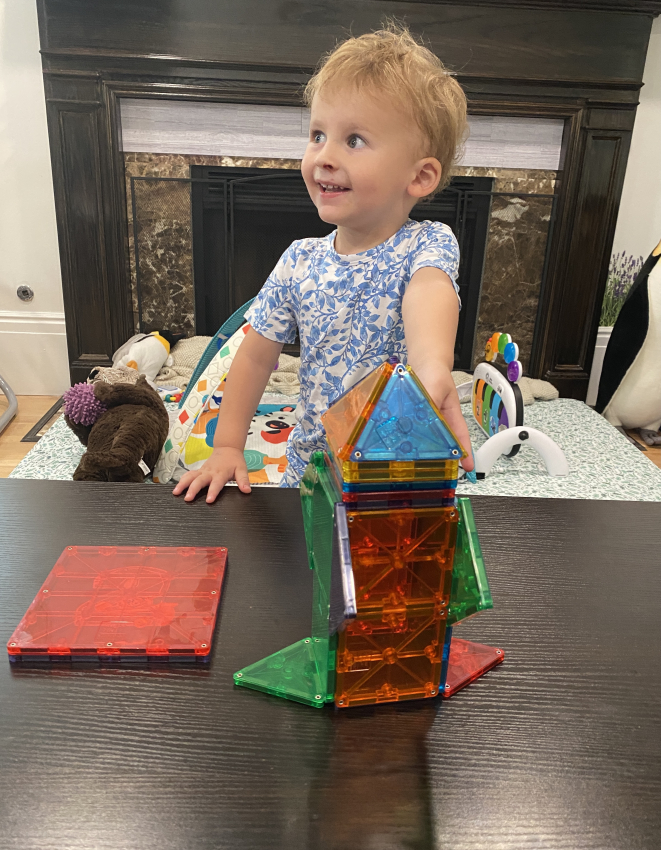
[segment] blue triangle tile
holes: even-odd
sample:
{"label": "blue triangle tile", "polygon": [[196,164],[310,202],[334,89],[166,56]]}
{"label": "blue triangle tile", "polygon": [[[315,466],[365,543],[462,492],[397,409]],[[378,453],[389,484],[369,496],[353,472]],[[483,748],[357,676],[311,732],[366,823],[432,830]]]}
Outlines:
{"label": "blue triangle tile", "polygon": [[385,386],[377,403],[355,446],[351,457],[351,461],[404,461],[427,460],[459,460],[463,454],[461,447],[447,426],[434,410],[409,370],[402,366],[398,366]]}

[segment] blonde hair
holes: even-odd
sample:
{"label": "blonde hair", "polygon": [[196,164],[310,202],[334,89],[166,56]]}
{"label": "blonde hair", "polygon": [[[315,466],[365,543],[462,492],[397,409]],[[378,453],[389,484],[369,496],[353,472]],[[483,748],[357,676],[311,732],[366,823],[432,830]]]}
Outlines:
{"label": "blonde hair", "polygon": [[446,186],[451,178],[451,170],[459,155],[467,132],[466,97],[461,87],[436,55],[414,38],[406,27],[394,21],[388,21],[383,29],[346,40],[323,58],[318,69],[305,88],[304,97],[306,105],[311,106],[314,97],[321,92],[348,86],[386,95],[412,116],[424,139],[424,155],[434,157],[440,162],[442,169],[441,180],[434,194]]}

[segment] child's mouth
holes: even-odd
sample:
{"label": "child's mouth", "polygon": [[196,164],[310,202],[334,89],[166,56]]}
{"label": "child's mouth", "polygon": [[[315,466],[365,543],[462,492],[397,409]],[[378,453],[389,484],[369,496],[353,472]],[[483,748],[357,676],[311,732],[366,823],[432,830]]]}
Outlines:
{"label": "child's mouth", "polygon": [[322,194],[326,194],[330,195],[344,193],[350,191],[347,187],[343,187],[335,184],[329,184],[318,183]]}

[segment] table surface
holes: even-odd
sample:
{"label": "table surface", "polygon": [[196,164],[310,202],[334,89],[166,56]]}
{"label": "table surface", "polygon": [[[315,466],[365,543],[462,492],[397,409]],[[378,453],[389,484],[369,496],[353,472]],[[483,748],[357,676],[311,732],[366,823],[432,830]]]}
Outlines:
{"label": "table surface", "polygon": [[322,711],[233,686],[231,673],[309,634],[312,583],[306,560],[298,491],[261,489],[248,496],[228,489],[214,506],[182,503],[163,486],[2,480],[0,484],[0,635],[3,647],[65,545],[225,545],[230,559],[209,669],[18,669],[0,661],[0,848],[155,850],[242,848],[333,850],[548,848],[552,850],[657,850],[661,841],[661,737],[659,730],[661,683],[661,504],[476,497],[472,499],[496,608],[458,627],[456,635],[504,647],[506,662],[448,701],[426,701],[338,711],[329,706]]}

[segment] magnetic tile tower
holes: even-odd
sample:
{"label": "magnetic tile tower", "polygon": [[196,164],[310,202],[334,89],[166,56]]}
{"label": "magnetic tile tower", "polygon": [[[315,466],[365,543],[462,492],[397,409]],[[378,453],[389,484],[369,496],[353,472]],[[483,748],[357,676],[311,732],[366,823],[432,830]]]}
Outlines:
{"label": "magnetic tile tower", "polygon": [[391,359],[372,372],[333,404],[322,418],[330,451],[314,453],[302,479],[301,496],[309,564],[313,572],[312,635],[234,674],[235,684],[318,707],[332,700],[338,708],[394,701],[449,696],[503,660],[503,650],[451,637],[455,624],[493,605],[469,499],[455,497],[459,460],[466,454],[410,367]]}

